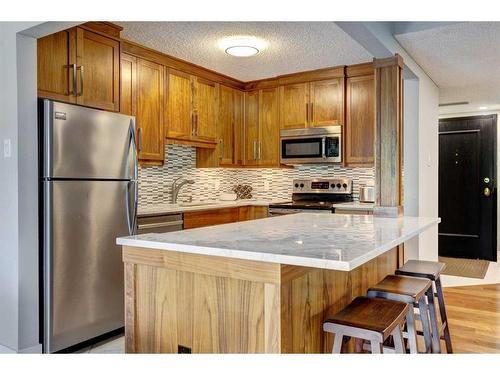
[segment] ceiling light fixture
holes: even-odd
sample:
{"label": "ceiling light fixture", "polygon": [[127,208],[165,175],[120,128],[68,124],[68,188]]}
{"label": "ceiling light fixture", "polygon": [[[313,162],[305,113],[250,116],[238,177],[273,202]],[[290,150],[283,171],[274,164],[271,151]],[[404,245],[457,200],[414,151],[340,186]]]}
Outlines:
{"label": "ceiling light fixture", "polygon": [[486,106],[481,106],[480,105],[479,110],[485,110],[489,108]]}
{"label": "ceiling light fixture", "polygon": [[219,41],[219,47],[224,50],[227,54],[238,57],[246,57],[253,56],[259,53],[267,47],[267,42],[252,36],[233,36],[224,38]]}

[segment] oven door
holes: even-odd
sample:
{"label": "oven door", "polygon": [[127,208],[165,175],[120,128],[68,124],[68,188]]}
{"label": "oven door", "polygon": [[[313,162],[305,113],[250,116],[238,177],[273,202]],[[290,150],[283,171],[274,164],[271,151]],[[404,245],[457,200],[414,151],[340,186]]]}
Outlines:
{"label": "oven door", "polygon": [[280,160],[282,164],[297,164],[320,163],[341,163],[341,136],[336,134],[337,135],[326,136],[304,137],[283,137],[280,141]]}

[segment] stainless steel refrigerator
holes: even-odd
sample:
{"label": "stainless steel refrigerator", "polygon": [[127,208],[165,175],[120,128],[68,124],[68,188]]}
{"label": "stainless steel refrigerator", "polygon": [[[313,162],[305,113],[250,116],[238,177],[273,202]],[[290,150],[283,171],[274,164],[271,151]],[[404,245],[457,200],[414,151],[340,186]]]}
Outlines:
{"label": "stainless steel refrigerator", "polygon": [[123,268],[120,248],[115,243],[116,237],[135,233],[137,205],[137,160],[134,117],[41,99],[39,105],[40,206],[41,260],[41,334],[44,352],[55,352],[123,327],[124,319],[124,301]]}

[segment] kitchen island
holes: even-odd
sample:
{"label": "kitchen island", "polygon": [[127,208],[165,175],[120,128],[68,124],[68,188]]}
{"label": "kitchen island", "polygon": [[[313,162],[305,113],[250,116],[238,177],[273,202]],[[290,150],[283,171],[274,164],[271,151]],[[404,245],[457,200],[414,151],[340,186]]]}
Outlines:
{"label": "kitchen island", "polygon": [[366,293],[366,289],[394,271],[398,264],[398,246],[439,222],[438,218],[405,217],[395,218],[382,218],[369,215],[332,215],[302,213],[162,234],[146,234],[116,239],[123,248],[123,258],[125,269],[125,319],[126,351],[130,353],[175,353],[185,351],[196,353],[323,353],[331,351],[332,337],[322,332],[323,319],[344,307],[355,297]]}

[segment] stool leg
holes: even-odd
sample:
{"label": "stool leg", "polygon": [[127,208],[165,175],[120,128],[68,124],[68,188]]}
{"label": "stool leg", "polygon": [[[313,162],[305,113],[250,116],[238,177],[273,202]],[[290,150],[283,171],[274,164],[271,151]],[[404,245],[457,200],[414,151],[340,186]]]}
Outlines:
{"label": "stool leg", "polygon": [[444,337],[446,345],[447,353],[453,353],[451,340],[447,318],[446,310],[444,301],[444,297],[441,282],[439,277],[435,282],[440,314],[441,318],[441,324],[445,325],[444,330]]}
{"label": "stool leg", "polygon": [[434,294],[432,284],[431,287],[426,291],[430,321],[432,328],[432,353],[441,353],[440,344],[440,331],[437,322],[437,318],[434,300]]}
{"label": "stool leg", "polygon": [[413,305],[410,304],[409,313],[408,311],[406,324],[407,326],[407,331],[408,339],[410,346],[410,353],[413,354],[418,354],[418,349],[416,333],[415,321],[415,317]]}
{"label": "stool leg", "polygon": [[425,296],[421,296],[423,297],[418,301],[420,316],[420,320],[421,320],[424,337],[425,347],[425,352],[427,353],[431,353],[431,334],[430,330],[429,321],[428,309],[427,304],[425,300]]}
{"label": "stool leg", "polygon": [[392,335],[394,343],[395,351],[398,354],[405,354],[406,352],[403,342],[403,338],[402,334],[401,327],[398,325],[394,330],[391,335]]}
{"label": "stool leg", "polygon": [[332,353],[335,354],[340,354],[342,349],[343,337],[344,336],[340,333],[335,333],[334,342]]}
{"label": "stool leg", "polygon": [[371,349],[371,353],[374,354],[382,354],[383,352],[383,343],[377,340],[371,340],[370,343]]}

